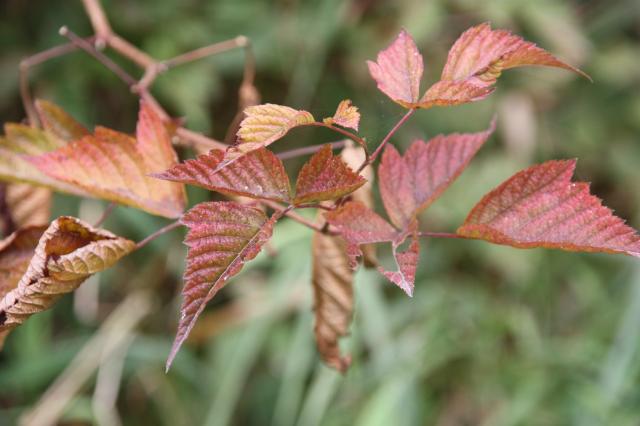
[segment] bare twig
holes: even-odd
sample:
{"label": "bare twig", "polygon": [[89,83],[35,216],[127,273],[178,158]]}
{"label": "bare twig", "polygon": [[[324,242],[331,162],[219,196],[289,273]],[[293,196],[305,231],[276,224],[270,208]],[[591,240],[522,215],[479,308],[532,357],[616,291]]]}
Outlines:
{"label": "bare twig", "polygon": [[112,202],[107,205],[107,206],[100,217],[95,223],[93,226],[96,227],[100,227],[110,215],[117,206],[117,204],[113,202]]}
{"label": "bare twig", "polygon": [[175,221],[164,227],[159,229],[136,244],[135,248],[136,250],[140,249],[152,241],[164,234],[168,232],[181,226],[180,221]]}
{"label": "bare twig", "polygon": [[291,206],[285,207],[276,202],[268,200],[262,200],[261,202],[271,208],[277,211],[284,212],[284,215],[301,224],[315,231],[320,232],[327,234],[335,235],[336,233],[328,229],[323,225],[319,225],[308,219],[291,210]]}
{"label": "bare twig", "polygon": [[[327,144],[322,144],[299,148],[286,151],[277,154],[277,157],[282,160],[284,160],[306,155],[313,154],[321,149]],[[329,143],[334,150],[344,148],[345,144],[345,141],[337,141]]]}
{"label": "bare twig", "polygon": [[416,109],[410,109],[396,124],[389,132],[385,137],[380,144],[376,149],[362,164],[357,171],[358,173],[364,169],[367,166],[373,163],[391,138],[404,123],[415,113]]}
{"label": "bare twig", "polygon": [[466,237],[454,233],[434,232],[428,232],[424,231],[418,233],[419,238],[420,237],[437,238],[460,239],[466,239]]}
{"label": "bare twig", "polygon": [[322,122],[315,122],[308,125],[319,127],[324,127],[334,131],[343,135],[352,140],[361,146],[365,150],[365,154],[367,154],[368,159],[368,151],[367,144],[365,140],[359,136],[345,129],[329,124]]}

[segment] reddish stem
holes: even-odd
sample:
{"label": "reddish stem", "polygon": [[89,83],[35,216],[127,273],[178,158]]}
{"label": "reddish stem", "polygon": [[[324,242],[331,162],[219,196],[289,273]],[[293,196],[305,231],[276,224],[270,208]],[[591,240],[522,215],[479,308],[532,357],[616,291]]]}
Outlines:
{"label": "reddish stem", "polygon": [[429,232],[423,231],[418,233],[418,236],[422,237],[435,238],[461,239],[466,239],[466,237],[454,233],[436,232]]}
{"label": "reddish stem", "polygon": [[151,234],[136,244],[135,249],[138,250],[157,238],[166,233],[183,225],[177,220]]}
{"label": "reddish stem", "polygon": [[391,138],[404,123],[415,113],[416,109],[410,109],[396,124],[389,132],[385,137],[380,144],[376,149],[362,164],[357,171],[358,173],[363,170],[367,166],[373,163],[380,154],[383,149]]}
{"label": "reddish stem", "polygon": [[[277,157],[283,160],[289,159],[314,153],[320,150],[325,144],[316,145],[285,151],[277,154]],[[330,144],[333,150],[338,149],[345,147],[345,141],[338,141],[336,142],[331,142]]]}

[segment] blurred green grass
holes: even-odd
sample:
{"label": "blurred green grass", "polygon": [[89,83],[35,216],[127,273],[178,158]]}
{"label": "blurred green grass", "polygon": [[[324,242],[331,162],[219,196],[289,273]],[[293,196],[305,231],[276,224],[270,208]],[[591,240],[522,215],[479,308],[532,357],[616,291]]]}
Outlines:
{"label": "blurred green grass", "polygon": [[[184,253],[180,231],[163,237],[89,283],[100,291],[64,298],[52,311],[35,316],[11,335],[0,358],[0,425],[10,425],[31,408],[95,333],[108,312],[136,288],[150,290],[157,303],[126,350],[116,407],[124,425],[463,425],[638,425],[640,418],[640,266],[630,258],[496,247],[479,242],[434,240],[425,242],[413,300],[367,270],[357,275],[355,320],[345,348],[353,353],[353,367],[344,378],[322,365],[314,349],[310,292],[309,231],[286,220],[274,233],[275,258],[262,254],[208,308],[198,343],[185,346],[168,376],[162,370],[177,320]],[[558,70],[529,69],[506,72],[494,96],[478,104],[420,112],[392,141],[399,146],[443,132],[481,130],[497,110],[499,130],[459,180],[423,217],[431,230],[454,230],[481,195],[524,166],[553,158],[579,158],[577,178],[592,182],[592,190],[636,228],[640,227],[640,5],[636,0],[532,1],[519,0],[281,1],[113,0],[104,3],[115,30],[159,59],[240,34],[250,36],[256,48],[258,86],[265,102],[283,103],[312,111],[317,116],[330,115],[339,101],[349,97],[361,110],[363,135],[377,142],[403,113],[376,89],[364,66],[403,26],[414,35],[426,61],[425,82],[436,80],[452,42],[465,28],[483,21],[513,30],[582,68],[594,78],[594,85]],[[17,84],[19,59],[62,42],[56,31],[64,24],[83,36],[91,32],[79,1],[5,0],[0,5],[0,115],[3,122],[23,119]],[[34,94],[57,102],[87,125],[102,124],[130,132],[134,126],[138,101],[108,71],[81,52],[42,65],[31,74]],[[221,139],[236,110],[236,91],[241,78],[242,53],[230,52],[174,70],[159,79],[153,91],[172,114],[188,117],[188,126]],[[127,208],[118,208],[105,227],[137,240],[161,226],[165,221]],[[94,424],[96,379],[89,380],[63,415],[65,424]],[[273,147],[281,150],[333,140],[329,133],[304,129],[293,133]],[[54,213],[95,215],[105,204],[59,196]],[[98,300],[97,311],[83,318],[79,304]],[[190,191],[190,202],[206,199],[206,193]],[[290,161],[292,173],[301,162]]]}

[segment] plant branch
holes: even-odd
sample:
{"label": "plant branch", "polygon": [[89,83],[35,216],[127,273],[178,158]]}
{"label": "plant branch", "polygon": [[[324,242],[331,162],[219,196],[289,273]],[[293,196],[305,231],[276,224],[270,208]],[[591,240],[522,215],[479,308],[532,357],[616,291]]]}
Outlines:
{"label": "plant branch", "polygon": [[93,226],[96,227],[100,227],[106,220],[115,209],[117,207],[117,203],[112,202],[107,205],[107,206],[100,217],[95,223]]}
{"label": "plant branch", "polygon": [[434,232],[429,232],[423,231],[418,233],[418,237],[437,238],[459,239],[468,239],[465,237],[454,233]]}
{"label": "plant branch", "polygon": [[285,207],[276,202],[268,200],[261,200],[262,203],[273,209],[277,211],[283,212],[284,215],[301,224],[315,231],[327,234],[335,234],[335,233],[327,229],[326,230],[324,225],[320,225],[306,218],[291,210],[292,206]]}
{"label": "plant branch", "polygon": [[362,164],[357,171],[358,173],[363,170],[367,166],[373,163],[380,154],[388,142],[391,138],[404,123],[415,113],[416,109],[410,109],[396,124],[389,132],[385,137],[380,144],[376,149]]}
{"label": "plant branch", "polygon": [[177,220],[156,231],[142,240],[137,243],[135,247],[135,251],[136,250],[140,249],[149,243],[162,235],[175,229],[182,225],[179,220]]}
{"label": "plant branch", "polygon": [[[284,160],[306,155],[313,154],[321,149],[325,144],[321,144],[289,150],[276,154],[279,159]],[[346,145],[344,141],[337,141],[329,143],[332,149],[341,149]]]}
{"label": "plant branch", "polygon": [[365,140],[356,134],[349,131],[333,125],[322,122],[316,122],[308,124],[311,126],[322,127],[327,128],[345,136],[358,144],[364,149],[368,159],[368,153],[367,144]]}

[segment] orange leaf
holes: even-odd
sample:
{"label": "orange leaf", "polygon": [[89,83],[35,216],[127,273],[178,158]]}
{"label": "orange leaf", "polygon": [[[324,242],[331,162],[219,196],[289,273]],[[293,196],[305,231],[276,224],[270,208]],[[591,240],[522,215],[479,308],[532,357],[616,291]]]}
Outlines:
{"label": "orange leaf", "polygon": [[580,182],[576,183],[570,182],[576,165],[575,159],[565,161],[551,161],[531,167],[518,173],[489,193],[474,207],[462,226],[456,231],[462,236],[522,248],[546,247],[574,251],[619,253],[640,257],[640,237],[634,229],[626,225],[623,220],[615,216],[607,207],[603,206],[600,199],[590,194],[588,184]]}
{"label": "orange leaf", "polygon": [[311,158],[302,168],[298,176],[296,184],[296,196],[294,200],[294,204],[298,204],[336,199],[351,193],[366,183],[365,179],[350,169],[339,156],[333,156],[331,145],[327,144],[314,154]]}
{"label": "orange leaf", "polygon": [[221,150],[213,150],[206,154],[198,156],[196,160],[188,160],[162,173],[154,174],[154,177],[198,186],[228,195],[238,195],[252,198],[265,199],[289,203],[291,199],[291,190],[289,180],[281,160],[266,148],[260,148],[245,155],[225,168],[217,169],[225,157],[225,152]]}
{"label": "orange leaf", "polygon": [[165,125],[149,105],[143,102],[141,106],[135,139],[126,134],[100,127],[96,128],[94,134],[73,142],[46,154],[31,158],[31,162],[49,176],[77,187],[96,197],[139,208],[150,213],[168,217],[178,217],[184,209],[185,199],[184,185],[160,181],[147,175],[165,170],[176,163],[177,157],[171,145],[170,135]]}
{"label": "orange leaf", "polygon": [[343,127],[350,128],[358,131],[359,124],[360,118],[360,114],[356,106],[352,105],[351,100],[346,99],[340,102],[335,113],[333,117],[326,118],[322,121],[326,124],[337,124]]}
{"label": "orange leaf", "polygon": [[370,74],[376,82],[379,89],[394,101],[407,108],[412,108],[419,98],[420,82],[423,72],[423,59],[413,39],[406,31],[402,30],[389,47],[379,53],[377,57],[377,62],[367,61]]}

